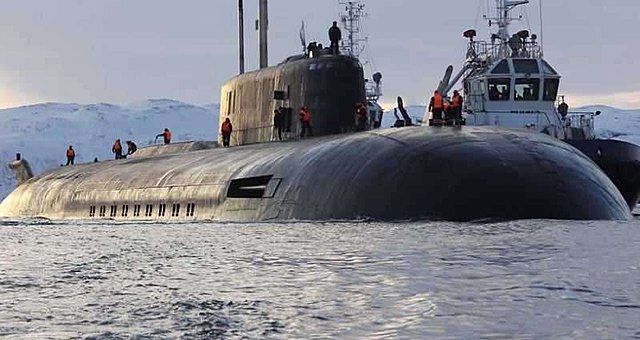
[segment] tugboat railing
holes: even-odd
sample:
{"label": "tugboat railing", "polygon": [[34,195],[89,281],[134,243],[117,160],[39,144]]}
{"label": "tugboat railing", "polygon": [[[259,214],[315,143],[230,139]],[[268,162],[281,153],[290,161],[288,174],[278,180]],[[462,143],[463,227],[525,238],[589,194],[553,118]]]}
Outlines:
{"label": "tugboat railing", "polygon": [[467,58],[473,61],[485,61],[490,64],[497,60],[507,57],[518,58],[542,58],[542,50],[539,44],[534,41],[527,41],[522,43],[522,47],[520,49],[513,51],[507,56],[503,55],[504,47],[505,47],[503,43],[499,43],[483,41],[473,41],[469,43]]}

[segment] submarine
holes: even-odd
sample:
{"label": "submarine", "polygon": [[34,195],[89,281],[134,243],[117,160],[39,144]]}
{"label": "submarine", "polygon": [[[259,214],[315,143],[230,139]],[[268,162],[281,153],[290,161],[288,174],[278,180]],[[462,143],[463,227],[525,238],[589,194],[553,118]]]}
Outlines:
{"label": "submarine", "polygon": [[[610,179],[586,156],[570,145],[545,134],[499,127],[443,126],[412,126],[390,129],[377,129],[373,119],[368,121],[365,131],[355,131],[354,108],[367,99],[363,67],[356,56],[312,45],[304,54],[288,58],[278,65],[268,67],[265,53],[261,54],[261,69],[237,75],[223,85],[221,91],[220,120],[229,118],[234,124],[230,147],[222,148],[211,142],[187,142],[141,148],[131,158],[57,168],[32,177],[24,158],[11,163],[18,176],[18,187],[0,203],[0,216],[11,218],[40,217],[54,219],[149,221],[308,221],[357,220],[393,221],[423,220],[474,221],[492,219],[626,220],[631,218],[629,207]],[[299,139],[301,127],[296,110],[304,106],[311,112],[314,137]],[[284,111],[285,141],[273,141],[273,112],[276,108]],[[266,51],[266,0],[261,0],[261,37],[265,36],[261,50]]]}
{"label": "submarine", "polygon": [[453,76],[453,66],[449,66],[437,89],[445,96],[460,82],[464,99],[459,119],[432,120],[429,112],[425,112],[424,120],[433,125],[448,125],[489,126],[523,129],[546,134],[570,144],[587,156],[606,173],[621,193],[630,209],[634,210],[640,198],[640,147],[623,141],[598,139],[595,132],[595,118],[601,112],[571,112],[563,97],[558,95],[561,76],[545,58],[538,36],[524,29],[512,35],[509,31],[510,24],[516,19],[509,16],[509,12],[516,7],[528,4],[529,0],[496,0],[498,18],[490,19],[490,26],[497,27],[497,31],[491,35],[490,41],[476,40],[476,31],[471,29],[464,32],[463,36],[468,39],[465,63],[457,74]]}

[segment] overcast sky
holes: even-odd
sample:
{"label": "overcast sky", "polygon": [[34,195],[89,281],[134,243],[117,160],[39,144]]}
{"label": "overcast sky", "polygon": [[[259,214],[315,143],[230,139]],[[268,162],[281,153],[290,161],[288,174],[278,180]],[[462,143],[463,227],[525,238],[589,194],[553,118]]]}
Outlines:
{"label": "overcast sky", "polygon": [[[219,103],[219,86],[237,72],[237,0],[7,0],[0,3],[0,108],[48,101],[85,103],[104,102],[123,104],[151,98],[169,98],[197,104]],[[546,59],[563,75],[562,90],[573,104],[607,104],[625,108],[640,108],[640,40],[637,26],[640,22],[640,0],[542,0],[544,11],[544,44]],[[363,26],[369,39],[362,57],[366,71],[382,71],[386,102],[401,94],[411,104],[424,103],[449,63],[459,69],[464,56],[465,41],[460,34],[467,28],[477,28],[482,38],[487,36],[488,24],[480,17],[495,0],[366,0],[368,15]],[[337,0],[270,0],[270,65],[279,62],[287,56],[301,51],[298,35],[301,21],[305,21],[308,40],[327,41],[327,28],[343,9]],[[247,69],[255,69],[258,60],[255,24],[258,0],[245,0]],[[514,24],[514,30],[526,27],[539,34],[539,0],[532,0],[532,4],[514,14],[523,16],[523,20]]]}

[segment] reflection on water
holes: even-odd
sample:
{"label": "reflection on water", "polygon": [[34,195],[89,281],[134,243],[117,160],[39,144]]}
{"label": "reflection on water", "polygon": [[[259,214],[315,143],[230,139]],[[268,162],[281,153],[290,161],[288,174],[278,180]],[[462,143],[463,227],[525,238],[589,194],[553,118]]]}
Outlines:
{"label": "reflection on water", "polygon": [[485,224],[426,223],[397,224],[358,223],[238,224],[73,224],[37,220],[31,221],[3,221],[0,226],[0,336],[19,338],[171,338],[441,338],[621,338],[640,337],[640,222],[577,222],[531,221]]}

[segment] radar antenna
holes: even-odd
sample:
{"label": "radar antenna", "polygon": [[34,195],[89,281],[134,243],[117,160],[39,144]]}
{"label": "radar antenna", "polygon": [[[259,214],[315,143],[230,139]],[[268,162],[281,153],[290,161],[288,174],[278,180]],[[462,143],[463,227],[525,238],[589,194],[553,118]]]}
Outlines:
{"label": "radar antenna", "polygon": [[343,0],[338,3],[345,6],[345,13],[341,15],[342,25],[347,34],[347,37],[344,41],[342,50],[346,54],[358,57],[364,51],[364,44],[368,39],[360,37],[361,31],[361,19],[366,17],[364,0],[353,0],[349,1]]}
{"label": "radar antenna", "polygon": [[516,18],[510,16],[509,12],[514,8],[518,6],[528,4],[531,0],[496,0],[496,4],[497,12],[496,17],[491,18],[485,17],[485,19],[489,20],[489,26],[492,26],[495,21],[498,25],[498,32],[493,37],[502,40],[500,54],[504,57],[508,56],[509,51],[508,44],[510,38],[509,27],[510,23],[514,20],[520,20],[522,17]]}

